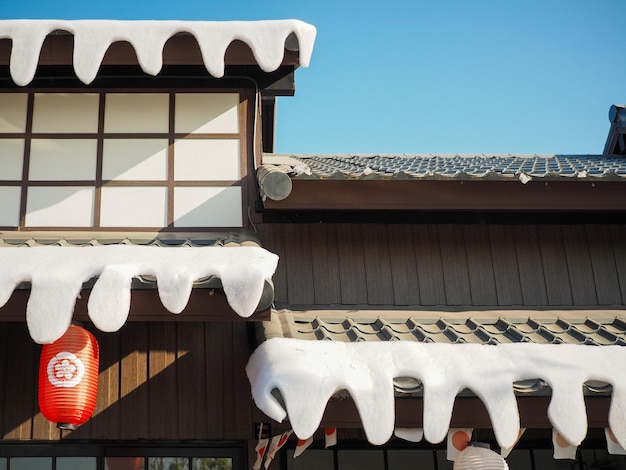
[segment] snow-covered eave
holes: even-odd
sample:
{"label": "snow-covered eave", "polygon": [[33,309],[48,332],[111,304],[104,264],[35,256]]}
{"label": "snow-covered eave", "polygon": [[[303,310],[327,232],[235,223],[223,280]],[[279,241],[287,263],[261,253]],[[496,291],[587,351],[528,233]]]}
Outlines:
{"label": "snow-covered eave", "polygon": [[31,336],[37,343],[50,343],[61,337],[71,323],[76,300],[85,282],[97,278],[91,290],[87,306],[90,319],[101,331],[117,331],[126,322],[130,309],[132,283],[134,278],[148,276],[156,279],[158,292],[162,305],[172,313],[180,313],[185,309],[196,281],[214,276],[220,279],[228,304],[239,316],[247,318],[254,313],[262,296],[267,280],[271,279],[278,262],[277,256],[261,248],[252,246],[214,247],[170,247],[125,245],[73,247],[67,246],[0,247],[0,308],[6,304],[14,291],[23,283],[30,283],[31,287],[26,313],[26,319]]}
{"label": "snow-covered eave", "polygon": [[[626,377],[622,372],[626,351],[623,346],[600,346],[520,343],[495,345],[418,343],[405,341],[348,343],[329,341],[312,341],[288,338],[273,338],[260,345],[252,356],[246,368],[255,402],[266,415],[278,421],[288,418],[295,433],[300,439],[307,439],[319,427],[328,401],[338,390],[347,390],[356,405],[368,440],[374,444],[383,444],[391,438],[394,430],[394,377],[412,377],[423,383],[423,425],[425,438],[432,443],[441,442],[446,436],[450,425],[455,398],[463,389],[470,389],[483,402],[490,417],[497,442],[504,448],[512,447],[518,438],[520,427],[519,413],[513,385],[515,381],[538,379],[545,381],[553,390],[547,416],[554,429],[573,445],[578,445],[585,437],[588,427],[583,388],[584,382],[596,380],[611,384],[613,388],[608,424],[622,447],[626,445]],[[271,392],[279,389],[284,405]]]}
{"label": "snow-covered eave", "polygon": [[43,43],[48,35],[58,31],[64,31],[74,36],[73,64],[76,75],[82,82],[89,84],[94,80],[109,46],[115,42],[126,41],[134,48],[139,65],[146,74],[157,75],[163,66],[163,49],[169,39],[178,33],[188,33],[196,39],[207,71],[213,76],[218,78],[224,75],[226,50],[233,41],[241,41],[249,46],[259,67],[265,72],[275,71],[282,64],[286,48],[299,51],[299,65],[305,67],[309,65],[316,34],[316,27],[298,20],[228,21],[158,21],[150,20],[132,21],[110,20],[0,20],[0,38],[12,40],[10,71],[13,81],[20,86],[28,85],[34,78]]}

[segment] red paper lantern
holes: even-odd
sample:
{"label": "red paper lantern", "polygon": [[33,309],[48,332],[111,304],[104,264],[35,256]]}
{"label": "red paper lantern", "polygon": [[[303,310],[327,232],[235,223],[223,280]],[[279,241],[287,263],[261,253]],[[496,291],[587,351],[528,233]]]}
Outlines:
{"label": "red paper lantern", "polygon": [[38,399],[41,412],[49,420],[56,423],[58,428],[73,430],[88,420],[91,416],[95,407],[98,382],[99,352],[97,340],[91,333],[79,326],[72,324],[64,335],[52,344],[43,345],[40,361]]}

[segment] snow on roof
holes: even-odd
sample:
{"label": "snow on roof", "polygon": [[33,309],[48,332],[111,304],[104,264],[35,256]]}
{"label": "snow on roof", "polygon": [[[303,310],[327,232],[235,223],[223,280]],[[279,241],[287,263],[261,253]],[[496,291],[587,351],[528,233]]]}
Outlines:
{"label": "snow on roof", "polygon": [[[512,447],[518,438],[520,421],[512,382],[523,380],[542,379],[552,387],[552,397],[547,415],[554,428],[572,445],[579,445],[587,433],[587,419],[582,385],[588,380],[599,380],[613,385],[612,401],[609,413],[609,424],[620,445],[626,448],[626,375],[621,372],[626,358],[626,348],[619,346],[590,346],[586,345],[517,343],[493,345],[424,343],[403,341],[346,343],[330,341],[312,341],[288,338],[273,338],[260,345],[251,357],[246,368],[255,404],[269,417],[281,421],[288,416],[295,434],[302,440],[311,436],[319,426],[328,400],[339,390],[347,390],[356,405],[368,440],[375,445],[383,444],[391,438],[394,430],[394,377],[412,377],[423,382],[423,434],[430,443],[439,443],[446,437],[450,424],[455,396],[465,388],[472,390],[483,402],[490,416],[496,439],[502,448]],[[272,393],[277,388],[285,402],[284,407]]]}
{"label": "snow on roof", "polygon": [[34,77],[42,45],[46,37],[54,31],[65,31],[74,35],[74,48],[73,59],[76,75],[82,82],[89,84],[94,80],[104,56],[110,45],[115,42],[128,41],[136,51],[139,64],[144,72],[153,75],[158,74],[163,64],[162,54],[164,46],[168,39],[178,33],[188,33],[194,36],[198,42],[206,69],[214,77],[224,76],[224,57],[227,47],[235,40],[241,40],[250,47],[259,66],[265,72],[275,71],[283,60],[286,39],[292,34],[297,36],[300,66],[308,67],[316,34],[315,26],[296,20],[236,21],[221,22],[209,21],[146,21],[82,20],[0,20],[0,38],[12,39],[12,49],[10,65],[11,76],[16,84],[23,86],[31,82]]}
{"label": "snow on roof", "polygon": [[5,305],[18,285],[23,282],[31,282],[31,290],[26,313],[28,328],[33,339],[39,343],[50,343],[61,337],[71,323],[74,305],[84,282],[98,276],[89,297],[88,313],[95,326],[104,331],[117,331],[126,322],[130,307],[130,291],[132,278],[140,275],[155,276],[161,301],[167,310],[179,314],[187,305],[194,281],[211,276],[219,277],[229,304],[242,318],[252,315],[261,298],[264,281],[272,277],[278,262],[278,257],[262,248],[250,246],[222,247],[168,247],[125,245],[76,247],[64,246],[0,247],[0,307]]}

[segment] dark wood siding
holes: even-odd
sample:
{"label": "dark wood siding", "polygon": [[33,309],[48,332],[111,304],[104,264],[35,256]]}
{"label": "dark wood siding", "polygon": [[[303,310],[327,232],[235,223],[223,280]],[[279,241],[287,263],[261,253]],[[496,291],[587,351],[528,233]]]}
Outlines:
{"label": "dark wood siding", "polygon": [[276,300],[278,306],[338,305],[478,307],[531,307],[622,306],[626,297],[626,227],[619,225],[553,225],[353,224],[262,224],[258,229],[262,244],[281,257],[275,278]]}
{"label": "dark wood siding", "polygon": [[[413,231],[414,241],[412,245],[415,252],[421,301],[425,305],[440,305],[446,303],[445,287],[443,273],[437,226],[433,225],[419,225],[413,227]],[[401,243],[398,252],[402,252],[402,246],[408,242]],[[391,264],[395,264],[395,259]]]}
{"label": "dark wood siding", "polygon": [[[399,305],[414,305],[420,303],[420,294],[414,246],[410,244],[404,248],[404,240],[410,240],[413,238],[412,233],[412,227],[409,225],[396,225],[392,226],[388,226],[388,238],[389,260],[394,289],[393,294],[395,301]],[[392,263],[391,260],[398,260]]]}
{"label": "dark wood siding", "polygon": [[87,439],[232,440],[253,438],[253,422],[250,386],[244,371],[249,354],[246,323],[208,322],[129,322],[118,333],[103,333],[92,329],[98,339],[101,353],[98,398],[93,418],[74,432],[60,431],[42,416],[37,405],[37,383],[40,347],[30,339],[25,323],[7,322],[1,324],[0,335],[4,347],[0,351],[0,381],[5,385],[0,390],[0,434],[4,440],[30,440]]}

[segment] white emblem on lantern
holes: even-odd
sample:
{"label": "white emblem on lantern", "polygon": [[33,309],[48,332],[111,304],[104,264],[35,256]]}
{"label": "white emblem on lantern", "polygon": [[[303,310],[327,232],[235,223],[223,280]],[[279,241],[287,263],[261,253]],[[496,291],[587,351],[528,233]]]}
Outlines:
{"label": "white emblem on lantern", "polygon": [[77,356],[72,353],[63,351],[57,354],[49,361],[47,368],[48,379],[53,386],[58,387],[70,388],[80,384],[85,372],[83,363]]}

